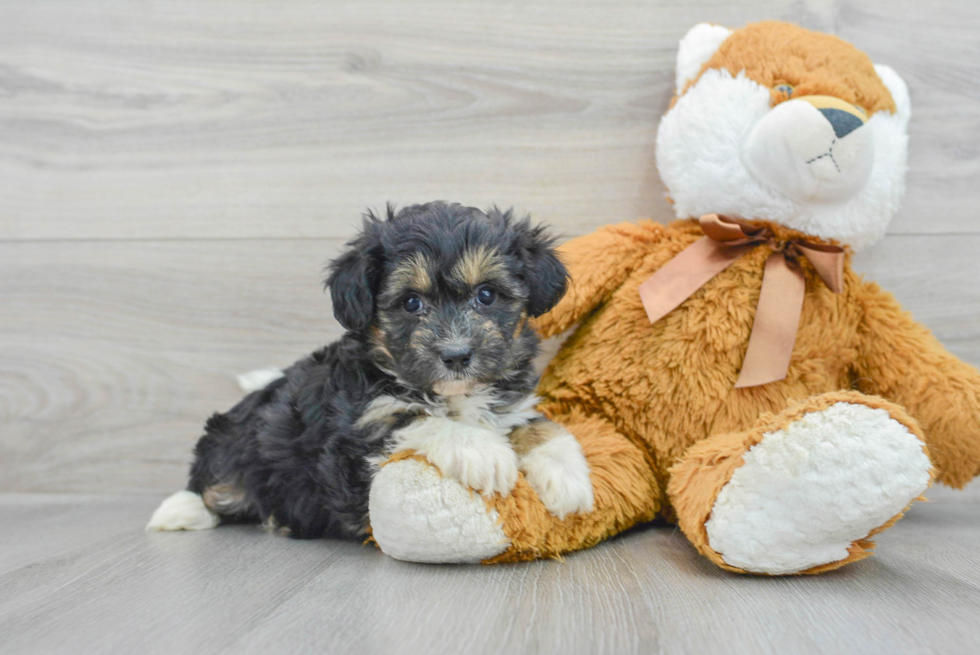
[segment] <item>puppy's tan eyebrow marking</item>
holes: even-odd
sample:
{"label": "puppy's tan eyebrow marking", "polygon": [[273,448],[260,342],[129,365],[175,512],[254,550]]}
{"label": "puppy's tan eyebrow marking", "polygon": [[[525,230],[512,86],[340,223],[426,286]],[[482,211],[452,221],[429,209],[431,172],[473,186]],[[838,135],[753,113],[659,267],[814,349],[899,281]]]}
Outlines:
{"label": "puppy's tan eyebrow marking", "polygon": [[506,276],[507,272],[503,261],[498,252],[485,246],[478,246],[474,248],[468,248],[456,262],[450,274],[453,279],[463,285],[472,287],[488,280]]}
{"label": "puppy's tan eyebrow marking", "polygon": [[423,293],[431,291],[432,285],[432,280],[429,272],[430,262],[423,253],[414,253],[405,261],[399,264],[392,272],[388,278],[386,291],[390,293],[398,293],[409,290],[413,290]]}

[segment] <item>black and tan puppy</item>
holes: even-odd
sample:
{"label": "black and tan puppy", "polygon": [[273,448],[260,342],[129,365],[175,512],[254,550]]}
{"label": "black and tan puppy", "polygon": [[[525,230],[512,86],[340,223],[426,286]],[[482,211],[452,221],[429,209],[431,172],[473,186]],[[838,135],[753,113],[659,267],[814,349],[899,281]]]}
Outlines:
{"label": "black and tan puppy", "polygon": [[384,219],[367,213],[361,233],[330,266],[328,279],[335,316],[347,331],[340,340],[295,363],[265,387],[250,394],[228,412],[211,417],[196,448],[188,489],[166,499],[153,515],[147,530],[208,529],[222,522],[258,521],[294,537],[362,538],[367,533],[369,487],[378,462],[395,452],[413,448],[446,474],[487,495],[510,492],[521,469],[548,508],[558,516],[591,509],[593,498],[588,466],[574,437],[535,412],[533,359],[539,342],[527,319],[549,310],[563,295],[568,275],[543,228],[494,208],[488,211],[437,202],[389,212]]}

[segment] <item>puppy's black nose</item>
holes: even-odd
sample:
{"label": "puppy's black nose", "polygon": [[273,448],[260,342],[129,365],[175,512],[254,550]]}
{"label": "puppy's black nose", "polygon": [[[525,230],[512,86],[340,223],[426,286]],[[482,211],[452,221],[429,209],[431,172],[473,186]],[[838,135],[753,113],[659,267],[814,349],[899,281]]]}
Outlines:
{"label": "puppy's black nose", "polygon": [[472,357],[472,350],[468,348],[454,348],[445,350],[441,353],[441,357],[446,367],[450,370],[456,372],[461,372],[469,365]]}

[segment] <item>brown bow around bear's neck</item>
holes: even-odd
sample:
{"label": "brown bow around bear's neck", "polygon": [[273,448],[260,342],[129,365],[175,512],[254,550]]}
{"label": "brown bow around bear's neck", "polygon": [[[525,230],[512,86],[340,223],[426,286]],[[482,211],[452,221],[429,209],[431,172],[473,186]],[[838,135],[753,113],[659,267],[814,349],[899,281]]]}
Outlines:
{"label": "brown bow around bear's neck", "polygon": [[766,261],[760,296],[744,362],[735,388],[757,386],[784,379],[787,373],[801,314],[806,282],[798,260],[805,256],[826,286],[834,293],[840,293],[843,287],[844,249],[838,246],[810,241],[803,238],[779,240],[771,227],[753,225],[745,221],[715,214],[708,214],[698,219],[705,236],[681,252],[640,285],[639,293],[650,322],[654,323],[678,306],[706,283],[750,250],[760,245],[768,245],[774,250]]}

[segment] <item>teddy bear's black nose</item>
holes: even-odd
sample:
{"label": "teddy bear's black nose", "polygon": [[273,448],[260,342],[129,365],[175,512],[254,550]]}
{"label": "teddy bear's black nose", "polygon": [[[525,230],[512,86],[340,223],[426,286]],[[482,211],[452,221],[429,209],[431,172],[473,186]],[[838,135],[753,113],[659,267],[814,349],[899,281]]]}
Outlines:
{"label": "teddy bear's black nose", "polygon": [[842,138],[864,124],[862,120],[856,116],[840,109],[830,108],[821,108],[819,110],[833,127],[837,139]]}

